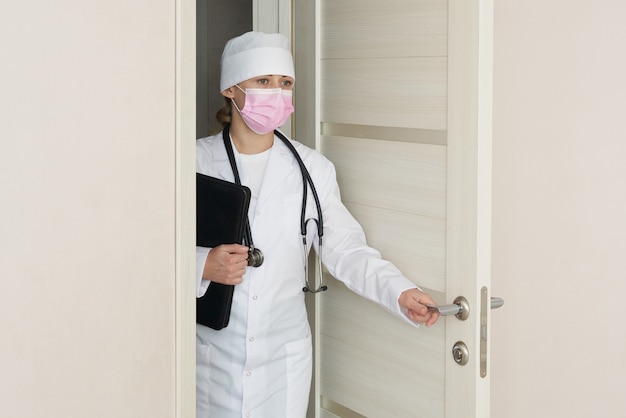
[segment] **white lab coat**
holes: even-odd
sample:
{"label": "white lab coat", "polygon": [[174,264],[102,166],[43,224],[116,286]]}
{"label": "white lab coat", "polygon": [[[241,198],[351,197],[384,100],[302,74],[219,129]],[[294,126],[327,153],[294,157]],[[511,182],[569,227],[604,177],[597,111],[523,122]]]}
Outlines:
{"label": "white lab coat", "polygon": [[[270,153],[255,212],[249,214],[254,245],[263,251],[265,258],[263,265],[257,268],[248,267],[242,284],[236,286],[229,325],[219,332],[197,324],[197,418],[257,417],[262,418],[298,418],[306,416],[312,369],[311,334],[305,307],[304,255],[300,230],[300,218],[302,198],[302,179],[298,164],[287,147],[276,137]],[[378,252],[367,246],[362,229],[341,202],[334,167],[331,162],[319,153],[299,143],[292,141],[309,171],[316,187],[323,208],[324,230],[322,261],[332,275],[343,282],[353,291],[384,306],[393,313],[409,321],[397,301],[402,292],[416,286],[387,261],[382,260]],[[221,134],[197,140],[197,172],[232,181],[233,177]],[[203,295],[209,283],[201,278],[208,249],[197,247],[197,279],[198,297]],[[310,221],[307,242],[317,250],[316,228]],[[306,217],[317,217],[313,196],[309,191]],[[247,185],[249,180],[235,151],[242,183]]]}

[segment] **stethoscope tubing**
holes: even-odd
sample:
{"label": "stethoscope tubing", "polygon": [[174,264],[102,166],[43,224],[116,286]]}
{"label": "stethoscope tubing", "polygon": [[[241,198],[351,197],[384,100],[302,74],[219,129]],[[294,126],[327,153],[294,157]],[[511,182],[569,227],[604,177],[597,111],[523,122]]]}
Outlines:
{"label": "stethoscope tubing", "polygon": [[[320,201],[312,179],[305,165],[297,151],[287,137],[278,130],[274,130],[274,134],[283,142],[292,153],[298,164],[302,175],[303,183],[303,194],[302,201],[300,225],[305,257],[304,263],[305,267],[305,277],[306,285],[303,289],[304,292],[317,293],[327,290],[327,286],[323,284],[323,274],[321,261],[323,244],[323,215]],[[318,257],[320,280],[320,286],[314,289],[309,285],[308,276],[308,264],[306,259],[307,249],[306,237],[307,233],[307,223],[312,220],[315,222],[317,227],[318,243]],[[236,183],[241,186],[240,178],[236,163],[229,133],[230,129],[230,125],[226,125],[223,130],[222,135],[225,146]],[[317,219],[313,218],[306,219],[306,211],[308,195],[308,188],[310,188],[314,199],[318,217]],[[244,236],[245,245],[255,251],[249,220],[246,216],[246,222]],[[261,255],[260,250],[256,249]]]}
{"label": "stethoscope tubing", "polygon": [[[306,285],[303,289],[304,292],[317,293],[327,290],[327,286],[323,284],[323,272],[321,263],[323,248],[323,214],[320,201],[316,189],[309,173],[301,158],[293,145],[280,131],[276,130],[274,132],[290,150],[299,164],[303,179],[303,197],[301,213],[301,233],[303,242],[305,259],[304,261],[305,269],[305,277]],[[312,220],[317,224],[318,246],[318,266],[320,278],[320,286],[316,288],[312,288],[309,283],[308,276],[308,264],[306,258],[306,245],[307,223]],[[318,218],[312,218],[306,219],[307,193],[307,184],[308,184],[314,197]]]}
{"label": "stethoscope tubing", "polygon": [[[291,142],[279,131],[275,130],[274,132],[285,144],[291,151],[299,165],[303,179],[303,197],[301,213],[301,234],[306,237],[307,231],[307,222],[310,220],[314,220],[317,224],[318,237],[321,245],[321,241],[323,236],[323,215],[319,198],[315,187],[311,177],[307,169],[300,156]],[[314,218],[306,219],[307,187],[307,182],[313,195],[318,215],[318,219],[316,221]]]}
{"label": "stethoscope tubing", "polygon": [[[236,184],[241,185],[240,177],[237,166],[235,161],[234,152],[230,141],[229,128],[228,124],[223,131],[223,137],[224,143],[228,156],[229,160],[233,173]],[[244,243],[254,251],[254,246],[252,238],[251,229],[248,216],[246,216],[246,223],[244,229]]]}

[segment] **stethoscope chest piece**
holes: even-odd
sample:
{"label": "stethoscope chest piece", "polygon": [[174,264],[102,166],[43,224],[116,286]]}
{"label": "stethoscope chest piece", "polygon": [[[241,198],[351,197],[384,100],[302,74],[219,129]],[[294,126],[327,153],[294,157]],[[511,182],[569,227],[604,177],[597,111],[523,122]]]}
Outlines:
{"label": "stethoscope chest piece", "polygon": [[248,254],[247,265],[253,267],[258,267],[262,265],[264,260],[264,256],[261,250],[252,246],[248,249]]}

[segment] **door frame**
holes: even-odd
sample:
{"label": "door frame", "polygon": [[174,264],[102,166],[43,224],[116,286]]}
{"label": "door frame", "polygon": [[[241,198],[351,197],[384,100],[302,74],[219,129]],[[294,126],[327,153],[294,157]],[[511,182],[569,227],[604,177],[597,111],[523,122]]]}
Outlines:
{"label": "door frame", "polygon": [[176,30],[175,87],[176,91],[175,108],[175,185],[175,288],[175,376],[175,418],[195,417],[195,368],[196,364],[195,347],[195,305],[196,291],[195,268],[195,187],[196,92],[196,0],[175,0]]}
{"label": "door frame", "polygon": [[[175,68],[176,102],[175,111],[176,127],[174,145],[176,150],[175,171],[175,204],[176,208],[175,225],[175,325],[176,334],[175,345],[175,418],[195,417],[196,391],[196,382],[195,301],[196,297],[195,228],[195,207],[196,203],[195,188],[196,154],[195,146],[196,132],[196,0],[175,0],[176,22],[176,51]],[[291,31],[291,0],[253,0],[253,29],[270,32],[281,32],[290,37]]]}
{"label": "door frame", "polygon": [[[477,288],[468,288],[462,285],[448,288],[447,295],[465,295],[474,309],[469,321],[478,321],[482,287],[490,288],[491,192],[491,125],[493,0],[451,0],[449,4],[449,50],[459,54],[449,64],[449,102],[448,145],[454,144],[448,156],[449,162],[462,157],[462,153],[471,153],[473,163],[451,173],[448,180],[449,230],[471,223],[477,228],[461,229],[464,233],[448,235],[448,273],[461,277],[468,268],[476,274]],[[192,248],[195,244],[195,192],[193,176],[195,168],[195,3],[190,0],[177,0],[176,87],[176,319],[176,418],[195,416],[195,265]],[[294,51],[303,50],[311,52],[305,57],[294,55],[299,72],[300,94],[295,97],[297,112],[296,137],[305,138],[306,144],[315,147],[319,139],[319,34],[319,2],[304,0],[253,0],[254,30],[280,32],[291,37],[292,22],[315,29],[294,40]],[[464,399],[446,411],[446,416],[489,416],[489,371],[468,393],[466,383],[470,372],[479,377],[479,361],[473,361],[463,367],[452,364],[446,374],[446,398]],[[449,353],[455,340],[465,340],[475,357],[480,353],[481,334],[478,325],[469,326],[451,318],[446,325],[446,349]],[[319,389],[319,377],[315,378],[312,392],[315,416],[319,416],[319,399],[315,395]],[[461,203],[459,196],[464,196],[469,189],[474,195]],[[318,313],[316,308],[311,326],[316,330]],[[455,106],[459,103],[471,103],[459,112]],[[486,311],[488,330],[490,322],[490,310]],[[469,78],[469,89],[460,82]],[[487,360],[490,355],[487,343]]]}

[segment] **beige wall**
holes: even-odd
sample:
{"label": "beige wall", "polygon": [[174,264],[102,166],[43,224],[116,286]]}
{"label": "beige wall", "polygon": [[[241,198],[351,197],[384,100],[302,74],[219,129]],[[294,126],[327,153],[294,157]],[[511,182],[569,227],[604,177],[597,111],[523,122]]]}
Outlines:
{"label": "beige wall", "polygon": [[0,19],[0,314],[2,336],[0,347],[0,417],[172,418],[175,414],[175,166],[176,100],[175,79],[176,2],[172,0],[36,1],[4,3]]}
{"label": "beige wall", "polygon": [[626,326],[624,322],[624,296],[626,292],[626,60],[624,52],[626,4],[623,0],[577,1],[555,0],[495,0],[493,252],[493,294],[505,298],[505,307],[493,314],[492,399],[492,418],[562,417],[626,417],[625,377],[626,373]]}

